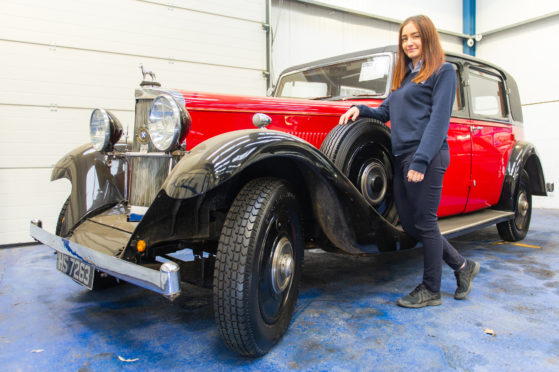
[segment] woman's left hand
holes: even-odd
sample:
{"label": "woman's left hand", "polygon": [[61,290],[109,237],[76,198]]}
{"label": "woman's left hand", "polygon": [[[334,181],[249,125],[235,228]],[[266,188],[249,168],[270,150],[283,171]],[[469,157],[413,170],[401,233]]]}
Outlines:
{"label": "woman's left hand", "polygon": [[408,183],[409,182],[415,182],[413,183],[421,182],[424,178],[424,174],[416,171],[414,170],[409,170],[407,176]]}

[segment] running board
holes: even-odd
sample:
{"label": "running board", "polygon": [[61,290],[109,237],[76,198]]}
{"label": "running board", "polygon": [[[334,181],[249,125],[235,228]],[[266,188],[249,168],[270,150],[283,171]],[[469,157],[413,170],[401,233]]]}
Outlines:
{"label": "running board", "polygon": [[480,211],[441,219],[439,221],[439,227],[442,235],[448,238],[459,236],[497,223],[512,219],[514,216],[514,212],[510,211],[502,211],[491,209],[485,209]]}

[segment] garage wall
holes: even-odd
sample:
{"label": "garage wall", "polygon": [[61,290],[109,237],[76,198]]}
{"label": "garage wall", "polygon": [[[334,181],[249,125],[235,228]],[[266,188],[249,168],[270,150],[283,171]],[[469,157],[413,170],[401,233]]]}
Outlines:
{"label": "garage wall", "polygon": [[104,107],[114,112],[128,130],[133,126],[134,90],[141,80],[139,63],[155,73],[164,86],[200,91],[215,91],[239,94],[263,95],[266,90],[266,81],[262,74],[266,67],[266,34],[262,27],[266,17],[266,2],[259,0],[172,0],[137,1],[133,0],[1,0],[0,5],[0,160],[0,245],[30,241],[27,225],[32,218],[41,218],[46,228],[53,232],[59,211],[71,188],[66,180],[49,182],[52,166],[61,156],[77,146],[89,141],[88,129],[89,115],[94,107]]}
{"label": "garage wall", "polygon": [[[559,166],[557,166],[557,145],[559,141],[559,128],[557,116],[559,109],[559,77],[556,72],[559,58],[559,50],[553,46],[554,35],[559,35],[559,3],[555,0],[533,0],[528,7],[525,2],[500,0],[477,0],[477,32],[483,34],[489,32],[477,45],[477,56],[495,63],[501,66],[513,75],[519,87],[523,108],[526,139],[535,144],[542,160],[546,181],[559,186]],[[534,197],[534,206],[541,208],[559,208],[559,199],[556,191],[547,197]],[[490,32],[501,27],[543,16],[548,14],[556,14],[555,16],[504,31],[492,34]]]}
{"label": "garage wall", "polygon": [[360,12],[372,14],[392,19],[403,20],[411,16],[419,14],[425,14],[429,16],[438,28],[461,33],[462,31],[462,0],[450,0],[446,1],[434,0],[424,0],[420,1],[406,0],[383,1],[359,0],[307,0],[306,3],[327,4],[345,8]]}
{"label": "garage wall", "polygon": [[[60,207],[70,191],[67,181],[48,182],[52,166],[63,154],[88,140],[88,123],[91,109],[103,106],[113,111],[128,129],[133,124],[134,89],[140,81],[139,63],[155,73],[164,86],[192,90],[264,95],[267,81],[261,76],[266,67],[265,15],[266,1],[260,0],[80,0],[2,0],[0,5],[0,129],[3,134],[0,138],[0,245],[29,241],[28,220],[40,217],[48,230],[53,230]],[[415,1],[371,2],[367,0],[272,0],[273,58],[273,77],[277,77],[284,68],[324,57],[396,43],[398,24],[325,8],[330,5],[398,20],[420,13],[429,15],[440,29],[461,33],[462,29],[462,0],[441,1],[435,0]],[[547,180],[557,184],[559,168],[552,166],[559,131],[553,120],[559,104],[555,88],[559,82],[553,71],[558,51],[543,42],[558,32],[559,20],[555,17],[485,37],[477,46],[477,55],[502,66],[515,76],[521,90],[528,139],[536,144],[543,159]],[[477,29],[479,33],[557,11],[556,0],[535,0],[528,6],[518,0],[477,0]],[[444,49],[462,52],[462,42],[457,36],[441,35]],[[535,200],[536,206],[559,208],[559,200],[553,195],[546,199]]]}
{"label": "garage wall", "polygon": [[[435,0],[427,0],[420,2],[409,0],[399,0],[391,2],[373,2],[365,0],[325,0],[319,1],[273,0],[272,28],[274,36],[273,47],[273,75],[276,80],[282,70],[294,65],[332,56],[397,43],[399,25],[391,22],[373,19],[369,17],[331,9],[326,6],[340,7],[356,12],[375,15],[401,21],[414,14],[427,14],[439,29],[461,33],[462,29],[462,0],[455,0],[442,2]],[[456,36],[440,35],[443,46],[447,51],[462,52],[462,40]]]}

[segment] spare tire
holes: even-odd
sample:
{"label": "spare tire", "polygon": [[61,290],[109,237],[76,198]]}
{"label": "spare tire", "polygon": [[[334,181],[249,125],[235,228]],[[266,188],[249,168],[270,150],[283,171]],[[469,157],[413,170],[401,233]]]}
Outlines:
{"label": "spare tire", "polygon": [[396,224],[398,216],[393,193],[393,159],[391,151],[390,129],[380,121],[368,118],[359,118],[355,122],[344,125],[338,125],[332,129],[323,142],[320,149],[349,179],[362,194],[372,207],[376,209],[379,214],[392,224]]}

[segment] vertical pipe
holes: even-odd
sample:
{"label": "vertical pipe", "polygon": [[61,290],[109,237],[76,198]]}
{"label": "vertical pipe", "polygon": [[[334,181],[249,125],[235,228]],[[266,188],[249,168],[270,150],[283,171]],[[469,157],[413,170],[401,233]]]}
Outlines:
{"label": "vertical pipe", "polygon": [[267,92],[272,86],[272,73],[271,69],[272,59],[272,40],[271,17],[271,13],[272,7],[271,0],[266,0],[266,23],[264,26],[266,33],[266,71],[264,72],[267,82]]}
{"label": "vertical pipe", "polygon": [[[476,32],[476,0],[463,0],[463,33],[467,35],[471,35],[471,39],[463,39],[463,53],[474,56],[476,51],[475,44],[475,39],[473,38]],[[467,45],[470,41],[471,46]]]}

